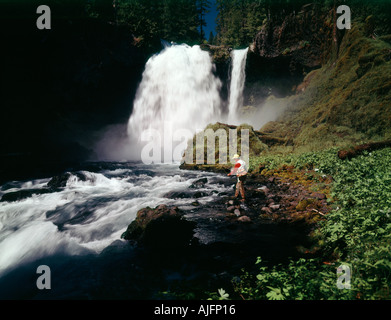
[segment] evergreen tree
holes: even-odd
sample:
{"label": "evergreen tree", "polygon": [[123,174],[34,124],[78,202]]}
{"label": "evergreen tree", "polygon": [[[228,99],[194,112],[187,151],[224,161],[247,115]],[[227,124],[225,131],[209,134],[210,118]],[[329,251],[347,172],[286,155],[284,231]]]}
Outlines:
{"label": "evergreen tree", "polygon": [[251,42],[255,35],[261,28],[263,21],[266,17],[264,0],[217,0],[216,2],[218,13],[216,21],[217,27],[217,35],[215,40],[218,44],[229,45],[235,47],[247,46]]}
{"label": "evergreen tree", "polygon": [[206,26],[206,22],[205,17],[206,15],[209,11],[211,5],[210,0],[196,0],[197,8],[199,17],[200,37],[202,43],[205,38],[204,26],[205,28]]}
{"label": "evergreen tree", "polygon": [[208,42],[210,44],[214,44],[214,35],[212,31],[210,31]]}

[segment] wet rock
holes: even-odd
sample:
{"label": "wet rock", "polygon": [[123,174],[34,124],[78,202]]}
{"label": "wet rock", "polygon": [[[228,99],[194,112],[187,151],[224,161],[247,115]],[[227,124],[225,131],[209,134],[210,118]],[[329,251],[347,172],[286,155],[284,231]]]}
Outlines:
{"label": "wet rock", "polygon": [[193,239],[195,224],[194,222],[186,220],[182,212],[176,207],[169,207],[165,205],[160,205],[155,208],[144,208],[138,211],[136,219],[131,223],[121,237],[126,240],[136,240],[137,242],[149,247],[164,249],[188,246]]}
{"label": "wet rock", "polygon": [[236,207],[234,206],[230,206],[226,209],[230,212],[233,212],[234,211]]}
{"label": "wet rock", "polygon": [[66,187],[68,181],[71,176],[75,176],[81,181],[89,181],[87,180],[93,181],[95,178],[95,176],[89,176],[84,173],[85,172],[79,171],[81,172],[66,172],[62,174],[55,176],[47,183],[47,187],[52,190],[55,191]]}
{"label": "wet rock", "polygon": [[242,216],[238,218],[238,221],[247,223],[251,222],[251,219],[247,216]]}
{"label": "wet rock", "polygon": [[192,198],[194,195],[194,193],[187,191],[172,191],[167,193],[163,196],[166,198],[173,199],[177,199]]}
{"label": "wet rock", "polygon": [[240,210],[239,209],[235,209],[234,212],[235,215],[238,216],[241,214]]}
{"label": "wet rock", "polygon": [[208,181],[208,179],[206,178],[202,178],[200,179],[199,179],[192,183],[189,187],[190,188],[203,188]]}
{"label": "wet rock", "polygon": [[66,185],[71,174],[70,172],[67,172],[60,175],[55,176],[47,183],[47,187],[54,190],[57,189],[66,187]]}
{"label": "wet rock", "polygon": [[220,196],[226,196],[229,194],[226,192],[221,192],[217,194]]}
{"label": "wet rock", "polygon": [[196,191],[198,192],[194,193],[193,197],[196,198],[206,197],[210,195],[206,192],[200,191]]}
{"label": "wet rock", "polygon": [[34,196],[32,195],[37,195],[44,194],[52,192],[53,191],[47,188],[43,188],[41,189],[34,189],[20,190],[13,192],[9,192],[4,194],[1,199],[0,202],[13,202],[25,199]]}
{"label": "wet rock", "polygon": [[272,204],[274,205],[269,205],[269,208],[273,210],[274,211],[279,209],[280,207],[280,205],[278,204]]}

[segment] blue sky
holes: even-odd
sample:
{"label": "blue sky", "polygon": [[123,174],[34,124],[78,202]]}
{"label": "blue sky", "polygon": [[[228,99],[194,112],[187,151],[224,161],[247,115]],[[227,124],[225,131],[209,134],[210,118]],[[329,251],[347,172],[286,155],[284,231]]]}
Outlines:
{"label": "blue sky", "polygon": [[216,35],[216,31],[215,29],[216,25],[215,21],[217,14],[217,12],[215,2],[214,0],[211,1],[211,6],[209,10],[210,11],[206,16],[206,23],[207,25],[205,29],[205,36],[207,40],[208,40],[210,32],[211,30],[215,36]]}

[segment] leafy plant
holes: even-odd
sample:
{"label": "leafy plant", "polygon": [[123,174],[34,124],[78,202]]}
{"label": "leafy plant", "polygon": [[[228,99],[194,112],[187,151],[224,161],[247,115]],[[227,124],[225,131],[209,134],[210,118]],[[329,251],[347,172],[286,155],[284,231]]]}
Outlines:
{"label": "leafy plant", "polygon": [[[297,169],[309,168],[316,169],[316,173],[330,175],[333,179],[331,196],[334,209],[320,222],[313,234],[319,245],[321,255],[317,258],[292,261],[286,265],[281,264],[273,267],[266,267],[260,257],[255,262],[260,266],[258,274],[252,275],[244,271],[237,281],[233,282],[235,292],[245,299],[268,299],[272,300],[295,299],[390,299],[391,259],[390,251],[391,243],[391,148],[366,153],[350,160],[341,161],[336,155],[336,149],[321,152],[292,155],[280,158],[272,156],[253,159],[254,163],[262,163],[265,168],[263,172],[271,173],[284,165],[292,165]],[[342,264],[349,264],[352,270],[351,289],[337,289],[337,268]]]}

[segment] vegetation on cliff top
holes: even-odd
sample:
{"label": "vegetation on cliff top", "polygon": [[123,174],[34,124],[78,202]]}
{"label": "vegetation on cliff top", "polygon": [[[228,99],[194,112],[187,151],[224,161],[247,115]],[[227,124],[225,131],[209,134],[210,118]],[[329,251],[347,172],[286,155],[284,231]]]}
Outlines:
{"label": "vegetation on cliff top", "polygon": [[215,45],[228,45],[234,47],[246,47],[252,42],[257,32],[262,31],[262,26],[271,21],[278,23],[291,13],[298,14],[303,7],[310,4],[314,6],[318,17],[322,16],[324,12],[335,11],[337,6],[342,5],[349,5],[352,9],[354,21],[363,22],[368,16],[371,11],[373,31],[379,36],[391,33],[391,18],[389,14],[391,7],[391,2],[386,0],[365,1],[361,0],[316,0],[314,1],[302,0],[218,0],[216,2],[218,13],[216,21],[217,25],[217,35],[214,39]]}

